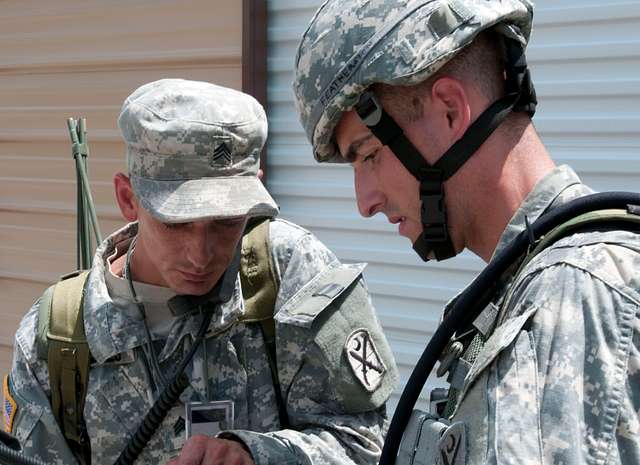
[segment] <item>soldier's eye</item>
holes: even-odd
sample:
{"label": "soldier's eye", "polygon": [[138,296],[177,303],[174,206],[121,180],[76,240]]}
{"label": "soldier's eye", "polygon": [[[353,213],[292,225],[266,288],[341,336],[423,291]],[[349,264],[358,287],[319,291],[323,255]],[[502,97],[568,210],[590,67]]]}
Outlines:
{"label": "soldier's eye", "polygon": [[183,229],[187,228],[190,223],[186,222],[188,223],[162,223],[163,225],[166,229],[175,230]]}
{"label": "soldier's eye", "polygon": [[380,149],[375,149],[374,151],[364,156],[363,161],[363,162],[374,161],[378,154],[379,150]]}
{"label": "soldier's eye", "polygon": [[220,226],[224,227],[228,227],[230,228],[240,226],[244,221],[244,217],[238,217],[234,218],[231,218],[223,220],[221,220],[218,222]]}

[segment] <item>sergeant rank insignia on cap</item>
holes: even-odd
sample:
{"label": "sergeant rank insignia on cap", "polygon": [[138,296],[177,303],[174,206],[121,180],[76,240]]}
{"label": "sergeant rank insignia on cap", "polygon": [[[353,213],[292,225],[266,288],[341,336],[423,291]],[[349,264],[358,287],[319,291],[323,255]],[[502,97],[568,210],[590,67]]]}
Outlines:
{"label": "sergeant rank insignia on cap", "polygon": [[366,329],[358,329],[350,334],[345,345],[345,350],[348,360],[353,372],[356,377],[367,391],[372,392],[378,387],[381,382],[386,369],[377,351],[369,334]]}
{"label": "sergeant rank insignia on cap", "polygon": [[232,161],[232,153],[228,143],[223,141],[215,149],[211,157],[210,162],[212,166],[216,165],[220,165],[225,166],[231,165]]}

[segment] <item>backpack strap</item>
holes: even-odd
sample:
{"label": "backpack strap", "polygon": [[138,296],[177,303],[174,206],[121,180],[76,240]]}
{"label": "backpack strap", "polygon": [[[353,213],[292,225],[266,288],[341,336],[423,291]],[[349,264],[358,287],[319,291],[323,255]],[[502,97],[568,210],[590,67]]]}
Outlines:
{"label": "backpack strap", "polygon": [[278,290],[278,284],[269,244],[269,226],[271,219],[258,218],[249,224],[242,240],[240,274],[245,310],[242,321],[246,323],[259,323],[261,328],[267,350],[268,361],[270,366],[279,413],[281,427],[287,428],[289,423],[285,405],[282,397],[278,375],[275,338],[275,323],[273,314]]}
{"label": "backpack strap", "polygon": [[640,213],[634,213],[630,207],[628,210],[618,209],[599,210],[586,213],[573,218],[553,229],[541,238],[533,249],[528,253],[520,267],[519,271],[543,250],[562,238],[570,234],[581,232],[595,231],[608,229],[635,230],[640,230]]}
{"label": "backpack strap", "polygon": [[[513,283],[517,281],[526,266],[530,263],[533,258],[559,240],[569,235],[582,232],[592,232],[608,230],[619,230],[636,231],[640,232],[640,211],[634,206],[629,206],[627,210],[621,209],[611,209],[591,211],[575,217],[555,227],[532,245],[520,264],[514,276]],[[511,286],[503,301],[502,308],[505,308],[510,302],[515,286]]]}
{"label": "backpack strap", "polygon": [[242,291],[245,307],[245,312],[242,320],[249,323],[256,322],[266,322],[266,330],[270,338],[274,336],[273,312],[278,290],[278,285],[269,245],[269,227],[270,219],[262,219],[249,225],[242,241],[240,266]]}
{"label": "backpack strap", "polygon": [[84,271],[65,276],[56,284],[48,289],[41,299],[38,330],[38,357],[47,359],[51,392],[51,403],[52,411],[73,453],[81,464],[90,463],[90,445],[84,427],[83,414],[90,362],[90,354],[84,330],[83,305],[84,288],[89,271]]}

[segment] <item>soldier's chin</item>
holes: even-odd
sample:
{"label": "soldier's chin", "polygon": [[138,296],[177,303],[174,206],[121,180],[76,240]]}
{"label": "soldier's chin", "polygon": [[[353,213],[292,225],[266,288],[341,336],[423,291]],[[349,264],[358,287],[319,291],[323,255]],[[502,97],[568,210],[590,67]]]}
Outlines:
{"label": "soldier's chin", "polygon": [[204,281],[196,281],[182,278],[173,289],[178,295],[187,295],[200,296],[205,294],[209,292],[215,285],[215,281],[208,280]]}

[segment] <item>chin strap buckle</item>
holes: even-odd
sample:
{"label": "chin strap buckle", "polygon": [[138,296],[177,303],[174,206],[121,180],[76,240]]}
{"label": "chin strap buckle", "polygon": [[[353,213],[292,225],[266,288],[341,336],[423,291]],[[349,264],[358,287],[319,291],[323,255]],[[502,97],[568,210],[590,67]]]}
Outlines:
{"label": "chin strap buckle", "polygon": [[448,240],[447,218],[444,200],[443,178],[443,174],[441,170],[432,168],[421,169],[422,178],[420,184],[421,214],[421,220],[424,230],[425,239],[430,242],[439,242]]}

